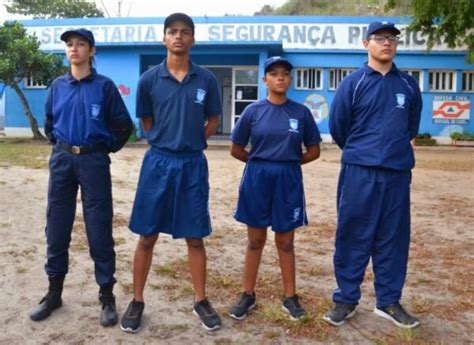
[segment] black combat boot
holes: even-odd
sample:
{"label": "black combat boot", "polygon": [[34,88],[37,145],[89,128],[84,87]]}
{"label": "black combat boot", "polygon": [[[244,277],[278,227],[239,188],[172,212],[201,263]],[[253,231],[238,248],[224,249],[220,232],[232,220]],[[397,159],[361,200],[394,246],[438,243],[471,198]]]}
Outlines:
{"label": "black combat boot", "polygon": [[118,321],[118,316],[115,301],[115,297],[113,293],[113,284],[111,285],[105,285],[100,287],[99,295],[99,299],[102,305],[102,309],[100,317],[100,324],[105,327],[114,326]]}
{"label": "black combat boot", "polygon": [[52,311],[62,306],[62,301],[61,297],[63,288],[64,277],[49,277],[49,286],[48,293],[32,311],[30,315],[30,319],[34,321],[40,321],[45,319],[51,315]]}

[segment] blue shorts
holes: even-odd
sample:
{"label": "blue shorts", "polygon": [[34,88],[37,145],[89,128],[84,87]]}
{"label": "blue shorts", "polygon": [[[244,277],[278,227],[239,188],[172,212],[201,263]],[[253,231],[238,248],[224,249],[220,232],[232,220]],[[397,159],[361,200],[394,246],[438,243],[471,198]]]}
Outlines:
{"label": "blue shorts", "polygon": [[208,172],[207,160],[202,152],[182,154],[165,153],[152,147],[145,154],[141,170],[130,222],[129,227],[133,232],[145,236],[154,235],[160,233],[166,233],[171,235],[175,238],[203,238],[211,233],[211,227],[208,204],[209,193]]}
{"label": "blue shorts", "polygon": [[262,228],[266,228],[271,225],[274,232],[286,232],[291,231],[300,226],[307,225],[308,222],[306,214],[302,172],[301,167],[299,162],[281,162],[259,161],[251,161],[246,164],[239,190],[239,197],[236,211],[234,216],[236,220],[253,227]]}

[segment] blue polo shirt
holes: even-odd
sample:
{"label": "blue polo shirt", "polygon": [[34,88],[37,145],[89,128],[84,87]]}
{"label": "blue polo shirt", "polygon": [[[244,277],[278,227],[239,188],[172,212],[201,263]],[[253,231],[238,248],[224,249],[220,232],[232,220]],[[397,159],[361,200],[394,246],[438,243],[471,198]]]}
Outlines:
{"label": "blue polo shirt", "polygon": [[118,151],[126,142],[131,132],[133,124],[128,111],[119,92],[111,79],[99,74],[93,69],[90,75],[79,81],[75,79],[68,73],[54,80],[49,91],[45,107],[45,132],[50,141],[54,143],[58,140],[66,144],[78,146],[90,146],[105,144],[113,152]]}
{"label": "blue polo shirt", "polygon": [[231,140],[235,143],[245,147],[250,140],[252,146],[248,155],[249,160],[262,160],[284,162],[300,162],[302,157],[302,143],[307,147],[320,143],[321,139],[319,131],[315,122],[308,108],[301,104],[293,101],[289,99],[284,103],[280,105],[274,104],[265,99],[253,103],[245,108],[236,125],[231,135]]}
{"label": "blue polo shirt", "polygon": [[177,81],[167,70],[165,59],[162,63],[145,72],[141,77],[138,83],[136,113],[138,118],[153,116],[153,126],[147,134],[149,144],[161,150],[172,152],[196,152],[204,150],[207,146],[204,127],[207,120],[210,116],[219,116],[222,111],[220,95],[216,78],[210,71],[197,65],[190,61],[188,73],[182,82]]}
{"label": "blue polo shirt", "polygon": [[415,163],[413,150],[410,141],[418,134],[422,105],[421,95],[417,82],[409,75],[398,70],[394,63],[391,70],[384,76],[365,64],[361,68],[347,76],[340,85],[331,104],[329,123],[330,132],[334,140],[343,151],[341,162],[348,164],[379,167],[397,170],[408,170],[413,168]]}

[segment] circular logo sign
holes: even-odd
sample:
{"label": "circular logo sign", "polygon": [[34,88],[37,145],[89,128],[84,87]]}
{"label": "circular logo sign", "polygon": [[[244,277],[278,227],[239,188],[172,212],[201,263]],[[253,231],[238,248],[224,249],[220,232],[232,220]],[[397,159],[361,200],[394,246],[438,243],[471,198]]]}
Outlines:
{"label": "circular logo sign", "polygon": [[311,112],[316,123],[319,124],[328,117],[329,110],[328,109],[328,105],[324,97],[318,94],[310,94],[305,98],[304,104]]}

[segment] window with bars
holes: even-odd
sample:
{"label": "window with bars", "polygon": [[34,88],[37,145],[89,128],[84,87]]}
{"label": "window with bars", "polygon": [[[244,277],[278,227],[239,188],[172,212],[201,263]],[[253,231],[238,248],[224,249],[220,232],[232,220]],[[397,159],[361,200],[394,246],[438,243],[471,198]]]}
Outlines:
{"label": "window with bars", "polygon": [[296,68],[295,71],[296,78],[295,79],[295,89],[300,90],[309,90],[322,89],[322,70],[314,68]]}
{"label": "window with bars", "polygon": [[464,71],[462,75],[462,91],[465,92],[474,92],[474,71]]}
{"label": "window with bars", "polygon": [[416,80],[421,91],[423,91],[423,74],[421,70],[411,69],[402,69],[402,71],[408,74],[414,78]]}
{"label": "window with bars", "polygon": [[330,69],[329,72],[329,90],[336,90],[341,82],[344,78],[355,70],[356,69],[340,68],[336,68],[334,69]]}
{"label": "window with bars", "polygon": [[42,89],[46,88],[46,85],[45,85],[41,82],[37,80],[30,74],[30,76],[26,78],[24,78],[24,88],[27,89]]}
{"label": "window with bars", "polygon": [[433,71],[429,71],[429,91],[450,92],[456,91],[456,75],[455,71],[446,71],[439,70],[435,71],[431,70]]}

